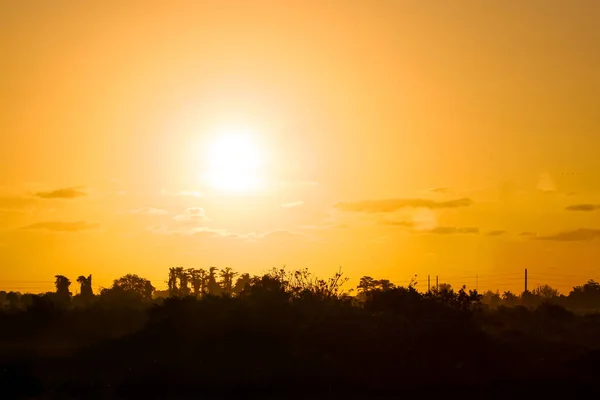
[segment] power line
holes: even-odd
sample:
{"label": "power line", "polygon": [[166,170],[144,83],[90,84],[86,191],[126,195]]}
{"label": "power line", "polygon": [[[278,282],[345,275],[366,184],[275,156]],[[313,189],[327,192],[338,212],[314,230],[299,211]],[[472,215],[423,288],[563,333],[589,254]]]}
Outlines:
{"label": "power line", "polygon": [[521,276],[521,273],[491,274],[483,274],[475,273],[471,275],[445,275],[439,274],[441,278],[441,276],[442,276],[447,279],[460,279],[473,278],[477,276],[477,275],[489,277],[512,276]]}

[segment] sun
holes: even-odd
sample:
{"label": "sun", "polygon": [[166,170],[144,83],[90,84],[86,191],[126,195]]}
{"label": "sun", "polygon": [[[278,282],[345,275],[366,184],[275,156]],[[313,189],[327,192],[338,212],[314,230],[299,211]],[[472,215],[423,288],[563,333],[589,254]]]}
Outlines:
{"label": "sun", "polygon": [[249,191],[258,188],[261,182],[259,175],[259,169],[261,165],[262,155],[251,134],[245,130],[241,129],[228,129],[218,135],[214,142],[208,146],[207,157],[207,170],[205,176],[207,183],[212,187],[216,189],[228,191]]}

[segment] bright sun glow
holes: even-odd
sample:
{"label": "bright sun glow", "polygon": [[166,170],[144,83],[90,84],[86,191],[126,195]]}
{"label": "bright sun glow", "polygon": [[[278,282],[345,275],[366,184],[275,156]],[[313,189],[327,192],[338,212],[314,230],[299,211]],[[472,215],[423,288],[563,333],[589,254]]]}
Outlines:
{"label": "bright sun glow", "polygon": [[248,133],[242,130],[231,130],[222,133],[217,139],[208,149],[207,160],[208,161],[206,177],[208,184],[214,188],[229,191],[246,191],[255,189],[260,185],[259,172],[259,167],[261,163],[261,155],[259,150]]}

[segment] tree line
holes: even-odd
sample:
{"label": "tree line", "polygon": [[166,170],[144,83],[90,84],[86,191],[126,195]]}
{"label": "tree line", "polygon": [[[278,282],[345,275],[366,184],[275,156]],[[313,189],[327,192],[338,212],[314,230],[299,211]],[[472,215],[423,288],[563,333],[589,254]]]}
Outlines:
{"label": "tree line", "polygon": [[[55,275],[55,291],[39,294],[0,291],[0,308],[13,309],[24,309],[32,305],[34,301],[45,300],[60,306],[85,306],[99,300],[115,303],[131,303],[135,302],[148,303],[161,298],[192,296],[198,298],[205,296],[238,296],[248,287],[261,280],[262,276],[252,276],[248,273],[239,273],[228,267],[221,269],[212,266],[207,269],[195,268],[172,267],[168,269],[167,290],[157,291],[149,280],[134,274],[127,274],[114,280],[111,287],[102,289],[95,295],[92,286],[92,275],[78,277],[76,281],[79,286],[79,293],[74,296],[71,290],[72,281],[64,275]],[[600,311],[600,283],[590,279],[586,284],[575,286],[566,296],[547,284],[538,286],[532,290],[516,294],[511,291],[486,291],[482,293],[462,287],[458,290],[454,290],[451,285],[443,282],[426,292],[419,294],[425,298],[430,297],[445,299],[463,299],[468,298],[485,308],[496,309],[502,306],[514,307],[518,306],[537,307],[545,303],[552,303],[568,309],[582,311]],[[286,289],[298,292],[328,293],[337,295],[341,293],[355,304],[363,303],[369,293],[395,291],[407,288],[416,292],[417,283],[416,274],[405,287],[398,286],[387,279],[375,279],[369,276],[363,276],[355,289],[343,290],[343,286],[348,280],[339,270],[332,278],[325,280],[314,277],[307,269],[292,271],[274,268],[265,275],[286,282]]]}
{"label": "tree line", "polygon": [[[547,286],[513,296],[452,287],[444,283],[429,292],[418,291],[416,276],[403,286],[365,275],[354,289],[346,288],[348,280],[340,271],[323,280],[306,270],[273,269],[262,275],[239,274],[229,268],[187,269],[173,266],[166,275],[167,291],[156,291],[149,280],[131,273],[114,280],[111,286],[94,293],[91,274],[79,276],[74,284],[64,275],[55,276],[55,291],[37,295],[4,293],[0,313],[0,386],[3,398],[180,398],[289,397],[301,394],[303,398],[376,397],[392,398],[429,393],[465,392],[477,396],[507,398],[527,387],[530,398],[559,394],[562,386],[566,395],[575,396],[575,390],[596,386],[600,363],[600,313],[574,313],[560,304],[563,298],[586,309],[598,309],[598,283],[591,281],[576,287],[565,297]],[[75,283],[80,286],[77,295],[72,294]],[[526,303],[538,298],[540,303]]]}

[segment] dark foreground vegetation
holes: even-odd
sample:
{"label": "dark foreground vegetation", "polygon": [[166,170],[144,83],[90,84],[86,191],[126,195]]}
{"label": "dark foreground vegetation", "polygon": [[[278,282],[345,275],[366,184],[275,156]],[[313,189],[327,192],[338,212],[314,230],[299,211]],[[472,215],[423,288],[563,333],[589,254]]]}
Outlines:
{"label": "dark foreground vegetation", "polygon": [[0,398],[237,398],[330,398],[419,397],[555,398],[586,393],[586,397],[599,394],[594,384],[600,375],[600,314],[579,311],[600,308],[600,285],[593,280],[562,297],[546,286],[518,296],[462,290],[456,291],[444,284],[428,293],[419,293],[412,282],[405,287],[397,287],[388,281],[363,277],[354,297],[343,291],[345,280],[340,273],[327,280],[316,279],[306,271],[275,270],[261,277],[239,276],[230,269],[190,270],[172,268],[169,273],[167,293],[157,293],[148,281],[135,275],[126,275],[96,296],[92,291],[92,277],[79,276],[80,294],[72,296],[68,278],[56,276],[56,292],[39,295],[0,292]]}

